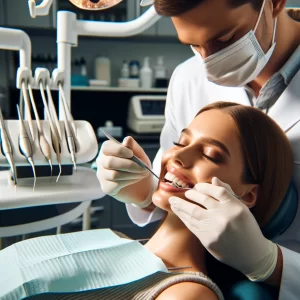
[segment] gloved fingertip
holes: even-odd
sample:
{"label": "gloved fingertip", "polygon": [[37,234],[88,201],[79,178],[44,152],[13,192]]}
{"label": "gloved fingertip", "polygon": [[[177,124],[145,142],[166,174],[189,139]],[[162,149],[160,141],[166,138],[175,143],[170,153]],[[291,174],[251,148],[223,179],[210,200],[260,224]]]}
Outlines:
{"label": "gloved fingertip", "polygon": [[213,177],[212,180],[212,184],[215,185],[219,186],[221,184],[220,180],[216,177]]}
{"label": "gloved fingertip", "polygon": [[136,142],[135,141],[131,136],[128,136],[123,139],[123,143],[122,143],[123,145],[131,150],[133,150],[135,146]]}
{"label": "gloved fingertip", "polygon": [[177,202],[176,197],[171,197],[168,199],[170,204],[172,205],[176,204],[176,200]]}
{"label": "gloved fingertip", "polygon": [[127,136],[123,139],[122,144],[126,146],[129,141],[130,137],[128,136]]}
{"label": "gloved fingertip", "polygon": [[197,183],[194,187],[193,189],[198,191],[199,189],[200,191],[201,187],[203,187],[203,183]]}
{"label": "gloved fingertip", "polygon": [[185,192],[185,196],[188,198],[193,195],[194,191],[193,193],[193,190],[189,190]]}

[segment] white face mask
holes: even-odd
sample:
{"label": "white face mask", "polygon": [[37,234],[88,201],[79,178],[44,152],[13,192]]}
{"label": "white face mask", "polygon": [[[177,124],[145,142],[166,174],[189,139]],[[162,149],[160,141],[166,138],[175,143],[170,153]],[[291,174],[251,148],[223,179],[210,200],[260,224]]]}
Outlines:
{"label": "white face mask", "polygon": [[261,17],[265,4],[265,0],[264,1],[254,29],[249,31],[245,36],[241,38],[233,44],[211,55],[204,59],[202,59],[201,54],[191,47],[193,51],[201,60],[207,75],[208,80],[219,85],[235,87],[243,86],[256,78],[268,62],[273,53],[276,43],[274,42],[275,38],[277,18],[275,19],[272,42],[272,46],[265,54],[256,38],[255,33]]}

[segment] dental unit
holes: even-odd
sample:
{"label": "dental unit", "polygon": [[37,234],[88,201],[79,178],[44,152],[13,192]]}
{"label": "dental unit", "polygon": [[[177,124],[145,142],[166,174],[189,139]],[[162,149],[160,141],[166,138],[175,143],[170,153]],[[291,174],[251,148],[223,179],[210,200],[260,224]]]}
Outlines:
{"label": "dental unit", "polygon": [[[32,71],[31,64],[32,51],[30,38],[24,31],[0,27],[0,49],[19,51],[19,65],[16,76],[16,86],[20,91],[20,96],[18,110],[18,120],[6,120],[5,125],[1,114],[1,141],[0,166],[10,166],[10,171],[0,171],[0,201],[1,207],[10,208],[24,206],[41,205],[65,202],[79,202],[101,198],[103,194],[95,175],[95,171],[90,168],[81,165],[94,159],[98,152],[98,145],[96,136],[92,127],[88,122],[74,120],[71,111],[71,49],[78,46],[78,37],[83,36],[106,37],[127,37],[136,35],[148,29],[160,19],[153,6],[142,15],[133,21],[117,23],[113,22],[100,22],[78,20],[75,13],[67,11],[57,11],[57,66],[51,74],[46,68],[37,68]],[[28,0],[29,12],[32,18],[48,15],[51,5],[56,10],[56,3],[52,0],[42,0],[37,6],[34,0]],[[39,112],[35,97],[34,90],[39,92],[43,101],[44,115]],[[58,91],[58,106],[54,105],[51,91]],[[9,183],[12,179],[18,187],[18,193],[13,193]],[[29,189],[26,178],[33,177],[33,188]],[[109,8],[103,6],[99,1],[94,8],[98,10]],[[115,5],[122,1],[105,2],[110,7]],[[52,174],[57,176],[56,182],[51,183]],[[5,177],[9,178],[8,184],[3,181]],[[74,5],[81,5],[79,0]],[[50,167],[50,172],[45,170]],[[63,176],[64,180],[58,180]],[[28,166],[30,164],[31,172]]]}

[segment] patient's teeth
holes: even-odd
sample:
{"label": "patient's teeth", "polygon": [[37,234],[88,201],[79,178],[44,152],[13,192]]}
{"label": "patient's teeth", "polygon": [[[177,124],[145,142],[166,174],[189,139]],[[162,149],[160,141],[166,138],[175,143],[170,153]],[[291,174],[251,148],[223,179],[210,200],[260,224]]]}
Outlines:
{"label": "patient's teeth", "polygon": [[184,182],[180,180],[178,180],[177,183],[178,184],[181,186],[185,185],[184,184]]}
{"label": "patient's teeth", "polygon": [[189,185],[183,181],[179,178],[177,177],[173,174],[169,172],[166,173],[164,178],[169,181],[171,181],[175,186],[175,184],[182,187],[186,187]]}
{"label": "patient's teeth", "polygon": [[170,174],[170,181],[174,181],[176,178],[176,176],[172,174]]}

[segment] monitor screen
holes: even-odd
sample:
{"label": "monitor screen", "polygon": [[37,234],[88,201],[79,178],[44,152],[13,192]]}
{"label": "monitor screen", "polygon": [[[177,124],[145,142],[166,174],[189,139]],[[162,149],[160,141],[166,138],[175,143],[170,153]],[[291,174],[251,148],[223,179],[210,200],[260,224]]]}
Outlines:
{"label": "monitor screen", "polygon": [[151,115],[164,115],[165,103],[167,102],[164,100],[141,100],[141,104],[142,114],[146,116],[146,115],[150,116]]}

